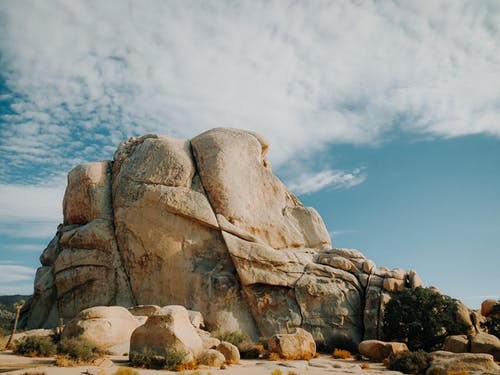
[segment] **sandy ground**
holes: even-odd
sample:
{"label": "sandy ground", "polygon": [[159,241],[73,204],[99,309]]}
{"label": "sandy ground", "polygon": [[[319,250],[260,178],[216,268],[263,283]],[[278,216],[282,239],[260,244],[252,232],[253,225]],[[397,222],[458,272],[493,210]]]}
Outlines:
{"label": "sandy ground", "polygon": [[[201,375],[271,375],[273,370],[280,368],[282,375],[295,375],[358,374],[374,375],[379,374],[389,375],[402,373],[386,370],[381,364],[369,363],[370,368],[365,370],[360,369],[361,361],[349,360],[336,360],[329,356],[325,355],[310,361],[278,361],[256,360],[242,360],[240,365],[229,366],[225,369],[211,368],[201,368],[195,371],[176,372],[155,370],[135,369],[142,375],[181,374],[186,375],[195,373]],[[114,356],[108,357],[112,362],[106,361],[103,366],[54,367],[55,358],[30,358],[14,355],[10,352],[1,352],[0,357],[0,373],[5,374],[13,374],[20,375],[24,374],[71,375],[77,374],[98,375],[113,375],[117,368],[127,366],[127,357]]]}

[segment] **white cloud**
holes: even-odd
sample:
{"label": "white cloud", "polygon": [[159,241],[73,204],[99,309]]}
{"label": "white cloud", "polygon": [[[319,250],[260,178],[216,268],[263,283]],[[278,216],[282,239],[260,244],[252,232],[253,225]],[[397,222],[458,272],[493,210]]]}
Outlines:
{"label": "white cloud", "polygon": [[266,134],[273,143],[270,153],[273,164],[279,166],[298,156],[313,158],[327,145],[338,142],[375,143],[382,141],[386,133],[396,129],[443,137],[482,133],[500,136],[500,74],[500,3],[491,1],[381,2],[337,2],[245,1],[241,2],[149,1],[145,4],[133,1],[82,1],[64,2],[54,1],[14,1],[3,4],[0,16],[0,52],[2,56],[2,73],[10,90],[14,93],[13,114],[3,116],[0,132],[0,157],[7,162],[0,169],[0,178],[10,178],[15,171],[35,165],[66,170],[83,161],[111,156],[113,146],[132,135],[154,132],[187,138],[215,125],[247,128]]}
{"label": "white cloud", "polygon": [[8,265],[4,264],[0,264],[0,284],[16,282],[23,281],[33,280],[36,272],[35,268],[11,264]]}
{"label": "white cloud", "polygon": [[[64,193],[65,186],[64,182],[59,179],[48,183],[29,186],[25,185],[11,184],[0,184],[0,235],[12,237],[37,238],[47,238],[56,231],[57,226],[62,220],[62,200]],[[15,245],[15,247],[21,250],[32,250],[33,245]]]}
{"label": "white cloud", "polygon": [[297,195],[308,194],[316,192],[326,188],[337,189],[347,189],[362,183],[366,180],[366,175],[362,172],[362,168],[358,168],[350,172],[338,170],[325,169],[319,172],[313,173],[306,172],[301,174],[287,183],[288,188]]}

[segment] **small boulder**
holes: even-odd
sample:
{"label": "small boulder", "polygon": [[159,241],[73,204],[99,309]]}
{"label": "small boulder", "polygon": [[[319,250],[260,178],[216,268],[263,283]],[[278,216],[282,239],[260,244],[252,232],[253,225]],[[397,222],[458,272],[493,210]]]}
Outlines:
{"label": "small boulder", "polygon": [[130,312],[126,308],[119,306],[97,306],[83,310],[71,321],[64,327],[61,336],[62,338],[77,337],[82,337],[91,341],[99,347],[108,351],[113,354],[122,355],[124,347],[128,347],[132,333],[140,324]]}
{"label": "small boulder", "polygon": [[479,333],[474,335],[470,335],[470,349],[471,353],[485,353],[493,355],[495,361],[500,361],[500,339],[493,335],[485,333]]}
{"label": "small boulder", "polygon": [[127,309],[135,316],[144,316],[148,317],[161,310],[161,307],[156,305],[137,305],[139,306],[134,306]]}
{"label": "small boulder", "polygon": [[225,358],[227,364],[238,364],[240,361],[240,355],[238,347],[228,342],[222,341],[216,348],[216,350],[223,354]]}
{"label": "small boulder", "polygon": [[205,326],[204,319],[201,313],[202,312],[196,311],[188,310],[189,318],[192,325],[197,329],[203,328]]}
{"label": "small boulder", "polygon": [[500,367],[494,361],[492,356],[488,354],[464,353],[452,353],[444,351],[439,351],[431,353],[432,359],[431,364],[426,373],[429,374],[447,374],[450,372],[460,372],[458,371],[466,372],[478,372],[482,374],[500,374]]}
{"label": "small boulder", "polygon": [[184,352],[188,354],[189,359],[196,357],[203,349],[203,344],[201,339],[196,330],[190,322],[188,311],[182,306],[166,306],[149,317],[144,325],[137,328],[132,334],[130,342],[130,356],[132,357],[137,354],[141,354],[145,352],[151,352],[160,356],[165,354],[165,350],[174,350]]}
{"label": "small boulder", "polygon": [[453,335],[446,337],[446,338],[444,342],[444,351],[446,351],[456,353],[465,353],[469,352],[469,341],[467,336],[465,335]]}
{"label": "small boulder", "polygon": [[487,316],[492,312],[493,308],[495,305],[500,303],[500,301],[499,300],[491,299],[486,299],[488,300],[484,300],[481,305],[481,313],[483,316]]}
{"label": "small boulder", "polygon": [[201,336],[200,336],[202,340],[203,345],[203,349],[214,349],[222,342],[218,339],[213,337]]}
{"label": "small boulder", "polygon": [[287,334],[276,334],[271,337],[268,344],[270,352],[277,353],[282,359],[303,359],[308,360],[314,358],[316,351],[316,345],[312,335],[308,332],[300,328],[296,328],[295,333]]}
{"label": "small boulder", "polygon": [[365,340],[360,343],[358,347],[359,353],[363,356],[369,359],[374,361],[381,362],[390,356],[404,351],[408,351],[407,345],[403,343],[397,342],[386,342],[378,340]]}
{"label": "small boulder", "polygon": [[216,350],[212,349],[207,349],[205,350],[204,350],[198,355],[197,360],[198,364],[213,367],[219,367],[225,364],[226,359],[225,358],[223,354]]}

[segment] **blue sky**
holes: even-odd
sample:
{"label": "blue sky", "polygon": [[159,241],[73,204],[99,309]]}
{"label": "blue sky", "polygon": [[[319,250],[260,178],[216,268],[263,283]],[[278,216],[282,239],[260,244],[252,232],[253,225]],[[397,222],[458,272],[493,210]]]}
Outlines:
{"label": "blue sky", "polygon": [[136,1],[4,1],[0,9],[0,294],[30,293],[39,255],[60,222],[66,173],[78,163],[111,158],[119,142],[144,133],[159,133],[186,139],[214,126],[228,126],[255,130],[271,140],[270,157],[274,170],[305,204],[315,207],[325,220],[336,246],[357,248],[380,266],[414,268],[427,283],[476,307],[485,296],[500,298],[500,4],[496,1],[373,2],[369,1],[241,1],[151,1],[146,4]]}

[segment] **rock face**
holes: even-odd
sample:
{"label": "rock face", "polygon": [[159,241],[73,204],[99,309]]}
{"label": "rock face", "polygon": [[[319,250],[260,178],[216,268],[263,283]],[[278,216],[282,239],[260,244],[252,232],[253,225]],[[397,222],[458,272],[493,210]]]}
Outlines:
{"label": "rock face", "polygon": [[381,320],[385,305],[393,295],[406,287],[423,286],[416,272],[378,268],[356,250],[332,248],[328,231],[315,209],[304,207],[272,172],[266,153],[269,145],[262,136],[243,130],[217,128],[186,141],[155,135],[147,135],[121,143],[112,160],[81,165],[70,171],[63,205],[64,221],[40,258],[42,266],[36,274],[34,297],[24,310],[21,324],[28,328],[53,327],[62,319],[67,322],[83,309],[97,305],[148,306],[132,313],[154,316],[155,306],[180,305],[202,313],[207,329],[228,331],[241,330],[254,339],[301,327],[312,333],[318,345],[333,346],[335,342],[358,344],[361,339],[381,338]]}

